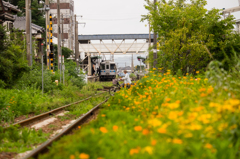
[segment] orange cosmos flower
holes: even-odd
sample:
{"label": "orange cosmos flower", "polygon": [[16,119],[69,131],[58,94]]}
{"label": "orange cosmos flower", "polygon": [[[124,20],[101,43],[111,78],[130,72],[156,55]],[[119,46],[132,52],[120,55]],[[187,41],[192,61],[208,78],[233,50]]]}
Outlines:
{"label": "orange cosmos flower", "polygon": [[159,128],[157,131],[160,133],[165,134],[166,133],[166,129],[162,128]]}
{"label": "orange cosmos flower", "polygon": [[118,126],[114,125],[113,128],[114,131],[116,132],[118,130]]}
{"label": "orange cosmos flower", "polygon": [[140,126],[135,126],[134,129],[136,131],[141,131],[142,129],[142,127]]}
{"label": "orange cosmos flower", "polygon": [[80,159],[89,159],[89,155],[84,153],[81,153],[79,156]]}
{"label": "orange cosmos flower", "polygon": [[103,133],[107,133],[109,131],[104,127],[100,127],[100,131]]}
{"label": "orange cosmos flower", "polygon": [[148,135],[149,134],[149,130],[148,129],[144,129],[142,132],[143,135]]}
{"label": "orange cosmos flower", "polygon": [[153,139],[151,142],[151,145],[154,146],[157,144],[157,140]]}
{"label": "orange cosmos flower", "polygon": [[173,139],[172,142],[176,144],[182,144],[183,143],[181,139]]}

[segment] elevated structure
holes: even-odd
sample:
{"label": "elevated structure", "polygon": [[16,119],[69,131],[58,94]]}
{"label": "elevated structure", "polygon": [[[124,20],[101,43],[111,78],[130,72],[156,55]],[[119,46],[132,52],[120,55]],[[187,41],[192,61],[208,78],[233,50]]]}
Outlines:
{"label": "elevated structure", "polygon": [[[239,6],[231,8],[225,9],[224,7],[223,9],[223,13],[224,19],[229,16],[232,15],[230,14],[236,12],[240,11],[240,0],[238,0],[239,4]],[[236,30],[239,34],[240,32],[240,19],[238,19],[234,22],[236,22]]]}
{"label": "elevated structure", "polygon": [[[90,59],[88,60],[88,64],[87,66],[82,63],[82,67],[86,67],[84,69],[88,68],[89,76],[91,73],[91,66],[92,68],[91,60],[91,56],[103,55],[103,60],[105,59],[106,61],[105,55],[110,55],[110,60],[114,61],[114,55],[133,54],[145,54],[148,52],[149,44],[149,34],[99,34],[97,35],[80,35],[78,36],[79,46],[79,51],[84,53],[85,54],[84,59],[81,59],[81,61],[85,60],[86,58]],[[151,34],[151,44],[153,41],[153,34]]]}

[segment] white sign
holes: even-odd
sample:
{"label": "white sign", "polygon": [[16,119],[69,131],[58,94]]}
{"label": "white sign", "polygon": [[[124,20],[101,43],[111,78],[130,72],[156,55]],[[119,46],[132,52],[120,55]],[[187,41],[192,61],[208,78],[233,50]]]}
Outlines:
{"label": "white sign", "polygon": [[85,52],[81,52],[80,54],[80,58],[83,60],[85,57]]}
{"label": "white sign", "polygon": [[[59,55],[59,63],[61,63],[61,55]],[[64,63],[64,55],[62,55],[63,65]]]}

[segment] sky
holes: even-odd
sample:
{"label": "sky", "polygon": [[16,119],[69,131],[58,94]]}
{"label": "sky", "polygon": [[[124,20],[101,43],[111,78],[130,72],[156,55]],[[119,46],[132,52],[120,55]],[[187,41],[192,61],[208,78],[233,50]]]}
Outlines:
{"label": "sky", "polygon": [[[132,34],[143,33],[148,33],[148,29],[147,22],[140,22],[141,18],[141,15],[145,15],[149,12],[144,8],[145,2],[144,0],[75,0],[74,3],[75,14],[78,15],[77,22],[86,22],[86,25],[79,24],[78,31],[79,35],[84,34],[127,34],[134,33]],[[219,9],[226,8],[226,9],[239,6],[238,0],[207,0],[208,3],[206,7],[209,10],[213,8],[217,8]],[[127,65],[130,66],[131,60],[131,56],[126,55],[124,56],[120,55],[119,58],[115,58],[119,65],[120,66],[125,66],[125,62],[127,62]],[[237,18],[235,19],[240,19],[240,12],[232,14]],[[134,57],[134,63],[139,63]]]}

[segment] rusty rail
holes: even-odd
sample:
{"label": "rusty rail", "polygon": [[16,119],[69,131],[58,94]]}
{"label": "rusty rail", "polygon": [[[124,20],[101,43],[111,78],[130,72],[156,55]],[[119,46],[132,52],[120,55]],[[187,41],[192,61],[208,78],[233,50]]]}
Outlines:
{"label": "rusty rail", "polygon": [[75,122],[65,129],[60,133],[44,143],[40,146],[34,150],[29,154],[22,159],[26,159],[33,158],[37,159],[40,154],[43,154],[48,152],[49,151],[49,147],[53,144],[52,143],[60,139],[63,136],[72,133],[73,130],[78,128],[78,126],[84,124],[89,118],[90,117],[98,110],[100,106],[106,102],[107,102],[108,99],[105,100],[105,101],[99,104],[92,109],[87,113],[79,118]]}
{"label": "rusty rail", "polygon": [[[68,107],[72,105],[74,105],[90,99],[94,96],[91,96],[87,98],[73,103],[63,106],[47,112],[33,117],[23,120],[13,124],[11,125],[20,125],[21,127],[28,126],[32,125],[38,122],[39,121],[46,119],[52,116],[52,115],[56,115],[63,110]],[[101,93],[94,95],[96,96],[107,92],[103,92]],[[3,128],[6,129],[10,127],[8,127]]]}

